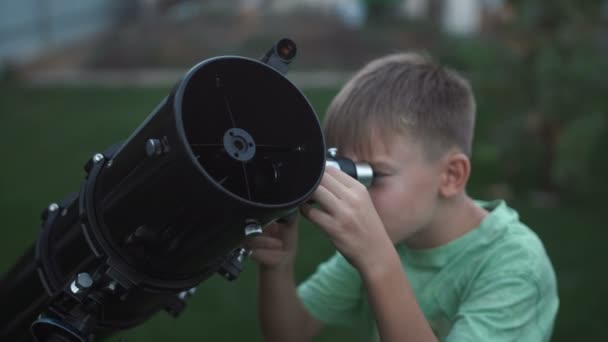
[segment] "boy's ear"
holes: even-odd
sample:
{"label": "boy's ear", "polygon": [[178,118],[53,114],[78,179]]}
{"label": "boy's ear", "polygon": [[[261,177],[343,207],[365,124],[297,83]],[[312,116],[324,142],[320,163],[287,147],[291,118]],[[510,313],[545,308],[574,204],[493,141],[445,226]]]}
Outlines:
{"label": "boy's ear", "polygon": [[451,197],[460,193],[465,189],[471,170],[470,160],[464,153],[458,152],[454,152],[447,155],[444,161],[444,167],[441,176],[441,181],[439,189],[440,193],[443,197]]}

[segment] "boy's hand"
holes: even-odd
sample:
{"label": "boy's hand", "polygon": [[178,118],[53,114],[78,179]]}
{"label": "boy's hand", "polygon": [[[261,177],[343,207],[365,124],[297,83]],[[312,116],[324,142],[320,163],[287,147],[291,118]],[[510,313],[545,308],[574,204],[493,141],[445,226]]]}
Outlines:
{"label": "boy's hand", "polygon": [[285,220],[278,220],[265,227],[262,234],[246,240],[245,245],[252,251],[250,258],[257,262],[263,270],[276,270],[291,266],[294,262],[297,245],[297,215],[293,215]]}
{"label": "boy's hand", "polygon": [[313,194],[312,199],[319,203],[318,209],[306,203],[301,209],[303,216],[320,226],[325,231],[336,248],[361,272],[366,272],[382,264],[382,260],[385,256],[384,252],[393,247],[392,243],[374,206],[369,194],[365,186],[345,173],[332,167],[328,167],[317,190]]}

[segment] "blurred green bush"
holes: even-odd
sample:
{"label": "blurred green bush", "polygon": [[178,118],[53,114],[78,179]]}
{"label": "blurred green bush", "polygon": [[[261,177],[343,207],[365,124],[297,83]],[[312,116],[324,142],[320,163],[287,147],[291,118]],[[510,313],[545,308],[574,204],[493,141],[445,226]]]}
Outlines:
{"label": "blurred green bush", "polygon": [[478,101],[479,125],[485,129],[477,132],[477,153],[473,157],[481,163],[495,163],[498,167],[496,179],[505,179],[517,193],[532,190],[551,194],[564,198],[576,198],[608,190],[603,178],[607,162],[601,157],[608,128],[606,117],[608,110],[608,81],[602,73],[608,66],[608,45],[605,39],[607,16],[603,1],[578,2],[572,1],[541,2],[531,1],[512,1],[516,14],[510,22],[474,38],[444,37],[433,53],[443,62],[465,72],[472,82]]}

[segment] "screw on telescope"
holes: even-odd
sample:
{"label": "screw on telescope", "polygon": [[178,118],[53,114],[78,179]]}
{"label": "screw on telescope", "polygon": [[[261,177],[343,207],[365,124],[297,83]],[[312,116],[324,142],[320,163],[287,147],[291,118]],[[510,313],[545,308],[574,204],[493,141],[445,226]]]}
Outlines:
{"label": "screw on telescope", "polygon": [[94,163],[98,163],[104,160],[104,156],[103,155],[98,153],[93,156],[93,161]]}
{"label": "screw on telescope", "polygon": [[146,154],[151,157],[154,156],[158,156],[162,154],[163,150],[162,144],[160,140],[152,138],[153,139],[148,139],[146,143]]}
{"label": "screw on telescope", "polygon": [[54,212],[58,210],[59,209],[59,205],[56,203],[51,203],[48,208],[49,212]]}
{"label": "screw on telescope", "polygon": [[42,211],[41,216],[42,221],[46,221],[46,220],[48,217],[49,213],[55,212],[56,211],[60,209],[59,205],[56,203],[50,203],[49,206]]}
{"label": "screw on telescope", "polygon": [[109,292],[114,293],[117,291],[117,283],[116,281],[112,281],[107,284],[106,288]]}
{"label": "screw on telescope", "polygon": [[337,155],[338,149],[334,147],[330,147],[332,148],[328,148],[327,151],[330,156],[335,158]]}
{"label": "screw on telescope", "polygon": [[252,236],[259,235],[263,233],[262,227],[260,224],[256,223],[251,223],[246,226],[244,232],[246,237],[247,236]]}
{"label": "screw on telescope", "polygon": [[225,278],[230,281],[237,279],[243,268],[243,262],[250,254],[249,249],[243,247],[239,247],[231,252],[220,266],[217,272]]}
{"label": "screw on telescope", "polygon": [[85,163],[84,168],[85,172],[89,173],[91,170],[94,164],[97,164],[103,161],[105,157],[104,158],[103,154],[97,153],[90,159]]}
{"label": "screw on telescope", "polygon": [[238,262],[243,263],[247,257],[248,258],[252,253],[252,250],[251,250],[247,248],[241,248],[238,250],[238,254],[237,258]]}
{"label": "screw on telescope", "polygon": [[72,293],[77,294],[91,287],[93,283],[93,280],[89,274],[85,272],[78,274],[75,280],[71,283],[70,288],[72,292]]}
{"label": "screw on telescope", "polygon": [[192,296],[196,293],[197,288],[195,287],[194,287],[187,290],[183,291],[178,294],[178,298],[182,300],[184,300]]}

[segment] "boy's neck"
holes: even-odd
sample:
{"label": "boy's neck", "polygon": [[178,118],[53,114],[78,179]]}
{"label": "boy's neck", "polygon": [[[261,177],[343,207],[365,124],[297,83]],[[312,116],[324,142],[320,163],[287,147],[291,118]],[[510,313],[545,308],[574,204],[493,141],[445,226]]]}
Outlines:
{"label": "boy's neck", "polygon": [[438,214],[427,226],[423,227],[415,234],[409,238],[404,242],[409,248],[416,249],[426,249],[438,247],[446,244],[454,240],[479,226],[483,218],[489,213],[484,209],[479,206],[469,197],[464,193],[460,196],[439,204]]}

